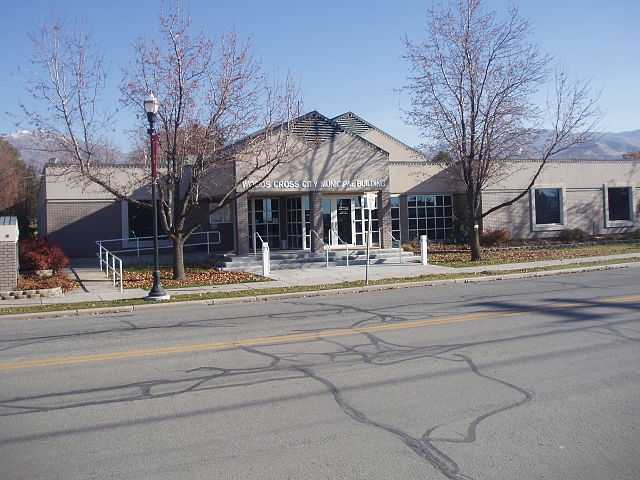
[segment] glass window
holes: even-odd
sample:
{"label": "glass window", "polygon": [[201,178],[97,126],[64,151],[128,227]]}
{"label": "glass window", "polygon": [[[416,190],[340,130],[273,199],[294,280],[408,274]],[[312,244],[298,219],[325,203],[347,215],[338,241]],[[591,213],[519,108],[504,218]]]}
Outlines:
{"label": "glass window", "polygon": [[611,221],[633,221],[632,214],[632,192],[630,187],[607,187],[608,213],[608,219]]}
{"label": "glass window", "polygon": [[541,188],[535,190],[535,225],[561,224],[562,222],[561,188]]}
{"label": "glass window", "polygon": [[[209,223],[213,225],[220,223],[231,223],[233,220],[233,212],[231,203],[225,205],[220,209],[214,212],[210,216]],[[219,204],[215,203],[210,203],[210,209],[214,208]]]}
{"label": "glass window", "polygon": [[[447,240],[452,235],[452,208],[444,208],[443,205],[452,205],[452,199],[451,195],[413,195],[408,197],[408,206],[409,240],[417,239],[422,235],[427,235],[430,240],[441,241]],[[410,208],[420,205],[422,208]]]}
{"label": "glass window", "polygon": [[[131,238],[140,237],[149,237],[153,236],[153,210],[129,203],[128,206],[128,227],[129,231],[127,235]],[[159,235],[163,235],[160,225],[160,209],[158,209],[158,227]]]}
{"label": "glass window", "polygon": [[[251,223],[252,227],[252,237],[255,232],[259,233],[263,240],[268,243],[273,248],[280,248],[281,244],[280,241],[279,210],[279,204],[277,199],[262,199],[259,198],[251,200],[249,204],[250,208],[250,218],[254,219]],[[258,247],[260,246],[259,240],[257,241]]]}
{"label": "glass window", "polygon": [[390,199],[391,214],[392,226],[392,232],[393,237],[399,241],[401,237],[400,236],[400,202],[398,196],[391,196]]}

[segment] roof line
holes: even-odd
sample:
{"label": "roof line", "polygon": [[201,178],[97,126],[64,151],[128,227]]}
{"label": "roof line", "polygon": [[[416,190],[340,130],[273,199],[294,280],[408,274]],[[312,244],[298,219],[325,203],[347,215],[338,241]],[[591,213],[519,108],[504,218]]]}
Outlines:
{"label": "roof line", "polygon": [[337,116],[332,120],[334,120],[347,115],[352,115],[373,129],[387,137],[393,141],[425,158],[427,161],[431,161],[425,154],[401,141],[367,121],[358,115],[351,111],[349,111]]}

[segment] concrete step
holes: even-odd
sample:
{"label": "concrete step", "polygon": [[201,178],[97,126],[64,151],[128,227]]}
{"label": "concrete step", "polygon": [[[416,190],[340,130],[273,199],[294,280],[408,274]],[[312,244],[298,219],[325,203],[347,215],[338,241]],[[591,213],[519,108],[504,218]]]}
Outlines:
{"label": "concrete step", "polygon": [[[326,267],[327,261],[327,256],[325,252],[312,253],[307,252],[272,253],[270,265],[272,270],[310,268],[319,268]],[[223,262],[218,262],[218,266],[225,270],[244,271],[259,273],[262,271],[262,256],[230,256]],[[403,252],[401,256],[398,249],[371,249],[370,254],[370,264],[383,263],[399,263],[416,257],[410,252]],[[342,266],[347,265],[347,256],[345,250],[329,251],[329,266]],[[366,261],[366,249],[357,249],[349,252],[348,260],[350,265],[364,265]]]}

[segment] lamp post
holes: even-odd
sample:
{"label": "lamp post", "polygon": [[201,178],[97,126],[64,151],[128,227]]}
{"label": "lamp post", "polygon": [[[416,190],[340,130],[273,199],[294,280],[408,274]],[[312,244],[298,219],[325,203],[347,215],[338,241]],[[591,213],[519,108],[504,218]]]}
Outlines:
{"label": "lamp post", "polygon": [[152,181],[153,226],[153,240],[154,260],[153,285],[148,295],[144,300],[151,301],[166,300],[171,298],[162,287],[160,281],[158,243],[157,204],[156,198],[157,166],[157,139],[154,128],[155,117],[158,112],[160,104],[159,101],[151,92],[144,101],[144,107],[149,123],[149,127],[148,131],[150,138]]}

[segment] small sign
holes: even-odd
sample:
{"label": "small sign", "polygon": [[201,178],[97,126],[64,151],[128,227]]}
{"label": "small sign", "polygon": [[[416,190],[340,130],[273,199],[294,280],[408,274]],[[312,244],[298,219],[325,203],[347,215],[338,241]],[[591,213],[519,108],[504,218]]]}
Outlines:
{"label": "small sign", "polygon": [[370,210],[378,209],[377,208],[377,196],[378,196],[377,192],[365,192],[366,204],[366,208]]}

